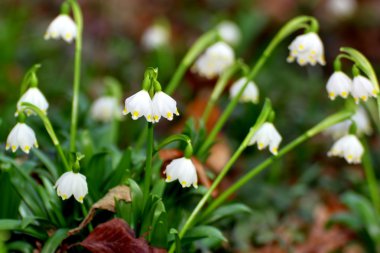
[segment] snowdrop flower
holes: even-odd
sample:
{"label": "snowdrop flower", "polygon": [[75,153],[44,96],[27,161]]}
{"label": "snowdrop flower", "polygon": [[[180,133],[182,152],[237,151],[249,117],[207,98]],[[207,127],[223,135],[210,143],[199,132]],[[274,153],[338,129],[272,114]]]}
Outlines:
{"label": "snowdrop flower", "polygon": [[333,15],[337,17],[344,18],[348,17],[352,15],[353,15],[357,8],[357,1],[355,0],[328,0],[327,2],[327,6],[326,6],[329,12]]}
{"label": "snowdrop flower", "polygon": [[329,135],[334,139],[338,139],[347,134],[348,134],[351,123],[351,120],[346,120],[335,124],[328,128],[324,131],[324,134]]}
{"label": "snowdrop flower", "polygon": [[224,42],[218,42],[208,48],[205,53],[201,55],[193,65],[192,70],[200,75],[205,77],[209,79],[213,78],[217,76],[227,69],[231,65],[232,65],[235,59],[234,51],[229,45]]}
{"label": "snowdrop flower", "polygon": [[370,97],[376,97],[378,92],[377,91],[373,83],[367,78],[363,76],[359,75],[354,77],[353,81],[353,85],[351,93],[354,98],[356,103],[358,104],[360,99],[364,100],[362,101],[368,101],[366,100]]}
{"label": "snowdrop flower", "polygon": [[176,105],[176,101],[171,97],[165,93],[161,91],[159,91],[155,93],[155,94],[152,101],[153,115],[153,120],[154,122],[158,122],[161,117],[161,116],[171,121],[173,118],[174,114],[178,116],[179,114]]}
{"label": "snowdrop flower", "polygon": [[86,181],[86,177],[80,173],[76,173],[72,171],[68,171],[70,172],[65,172],[57,181],[55,185],[55,187],[57,190],[57,195],[63,199],[61,200],[65,200],[69,198],[73,195],[78,202],[83,203],[83,198],[87,195],[88,191],[87,183]]}
{"label": "snowdrop flower", "polygon": [[351,91],[352,82],[350,78],[344,73],[341,71],[335,71],[328,80],[326,87],[328,93],[329,99],[333,100],[337,97],[335,96],[340,96],[343,98],[347,98]]}
{"label": "snowdrop flower", "polygon": [[178,179],[178,180],[182,186],[183,187],[189,187],[192,185],[196,188],[198,187],[197,182],[197,175],[195,167],[190,159],[183,157],[181,158],[175,159],[167,166],[165,171],[164,172],[166,175],[166,182],[171,182]]}
{"label": "snowdrop flower", "polygon": [[6,150],[10,149],[14,152],[20,147],[21,150],[28,154],[30,150],[33,146],[37,148],[38,148],[38,145],[34,131],[29,126],[24,123],[17,123],[15,127],[13,128],[8,136],[6,143]]}
{"label": "snowdrop flower", "polygon": [[240,42],[241,38],[241,33],[239,27],[234,23],[230,21],[224,21],[220,23],[219,24],[217,27],[218,32],[224,41],[231,45],[236,45]]}
{"label": "snowdrop flower", "polygon": [[256,143],[259,150],[261,150],[265,148],[269,145],[270,152],[276,156],[278,152],[278,148],[282,140],[282,138],[272,123],[267,122],[266,121],[254,135],[250,141],[248,145],[252,145]]}
{"label": "snowdrop flower", "polygon": [[143,116],[145,117],[148,122],[153,122],[153,117],[152,102],[149,93],[145,90],[141,90],[135,94],[125,100],[125,107],[122,114],[126,115],[129,113],[131,113],[133,119],[135,120]]}
{"label": "snowdrop flower", "polygon": [[[240,98],[240,102],[248,102],[257,103],[259,99],[259,91],[257,87],[254,82],[250,81],[246,87],[241,97]],[[248,80],[244,77],[242,78],[241,78],[232,85],[230,89],[230,98],[232,99],[236,96],[247,81]]]}
{"label": "snowdrop flower", "polygon": [[[23,111],[23,107],[20,103],[26,102],[30,103],[34,105],[40,109],[40,110],[46,114],[48,109],[49,105],[45,97],[37,87],[31,87],[22,95],[17,104],[17,109],[16,116],[17,116],[19,112]],[[28,109],[24,111],[28,116],[31,115],[35,115],[35,113],[31,110]]]}
{"label": "snowdrop flower", "polygon": [[334,143],[332,147],[328,153],[328,156],[333,156],[344,157],[347,162],[351,164],[351,163],[356,164],[361,162],[361,158],[364,152],[364,149],[362,145],[358,139],[355,135],[350,134],[344,136]]}
{"label": "snowdrop flower", "polygon": [[66,42],[71,43],[74,38],[75,40],[75,38],[77,34],[77,27],[75,23],[71,18],[71,17],[65,14],[61,14],[53,20],[50,24],[45,34],[44,38],[47,40],[51,38],[56,39],[63,38]]}
{"label": "snowdrop flower", "polygon": [[167,28],[162,25],[157,25],[157,24],[151,26],[145,30],[142,36],[141,42],[144,48],[148,49],[149,50],[156,49],[164,45],[168,44],[169,40],[169,32]]}
{"label": "snowdrop flower", "polygon": [[94,120],[102,122],[109,122],[113,120],[115,118],[120,118],[120,108],[117,99],[113,97],[109,96],[103,96],[105,97],[101,97],[94,101],[92,105],[90,110],[91,116]]}
{"label": "snowdrop flower", "polygon": [[305,34],[297,36],[295,40],[289,45],[290,54],[287,60],[289,62],[294,62],[296,59],[299,65],[303,66],[309,63],[314,66],[317,62],[322,65],[325,65],[324,53],[324,49],[323,44],[321,40],[317,34],[313,32],[310,32]]}

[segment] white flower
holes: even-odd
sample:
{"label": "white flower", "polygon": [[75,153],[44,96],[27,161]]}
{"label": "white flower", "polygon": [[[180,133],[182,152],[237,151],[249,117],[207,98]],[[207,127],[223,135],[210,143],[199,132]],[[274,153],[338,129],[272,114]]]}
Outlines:
{"label": "white flower", "polygon": [[352,163],[356,164],[361,162],[361,158],[364,152],[364,149],[362,145],[358,139],[355,135],[350,134],[343,137],[336,141],[328,153],[328,156],[333,156],[344,157],[347,162],[351,164]]}
{"label": "white flower", "polygon": [[335,96],[340,96],[344,98],[347,98],[351,91],[352,82],[350,78],[344,73],[341,71],[335,71],[328,80],[326,87],[328,94],[330,99],[333,100],[337,97]]}
{"label": "white flower", "polygon": [[47,40],[51,38],[56,39],[63,38],[66,42],[71,43],[74,38],[75,40],[77,33],[77,27],[74,21],[68,15],[64,14],[61,14],[53,20],[50,24],[45,34],[44,38]]}
{"label": "white flower", "polygon": [[230,21],[222,21],[224,22],[219,23],[217,27],[218,32],[224,41],[231,45],[236,45],[240,42],[241,38],[241,33],[239,27],[234,23]]}
{"label": "white flower", "polygon": [[351,120],[346,120],[341,122],[340,122],[333,125],[325,130],[324,133],[328,135],[332,136],[333,139],[338,139],[347,134],[348,134],[351,123]]}
{"label": "white flower", "polygon": [[234,51],[229,45],[224,42],[218,42],[208,48],[197,60],[194,64],[192,68],[193,71],[209,79],[213,78],[217,76],[227,69],[231,65],[232,65],[235,59]]}
{"label": "white flower", "polygon": [[[16,116],[17,116],[19,112],[23,111],[23,106],[20,104],[23,102],[27,102],[32,104],[39,108],[40,110],[46,114],[48,109],[49,105],[45,97],[37,87],[33,87],[31,88],[30,88],[22,95],[17,104],[17,109]],[[27,109],[25,111],[28,116],[31,115],[35,115],[34,111]]]}
{"label": "white flower", "polygon": [[115,118],[120,118],[120,107],[116,98],[109,96],[103,96],[105,97],[101,97],[94,101],[92,105],[90,110],[91,114],[91,117],[95,120],[102,122],[109,122],[113,120]]}
{"label": "white flower", "polygon": [[86,177],[80,173],[76,173],[72,171],[68,171],[70,172],[65,172],[57,181],[55,185],[55,187],[57,190],[57,195],[63,199],[64,200],[65,200],[69,198],[73,195],[78,202],[83,203],[83,198],[87,195],[88,191],[87,183],[86,181]]}
{"label": "white flower", "polygon": [[122,114],[126,115],[129,113],[131,113],[133,119],[135,120],[143,116],[145,117],[148,122],[153,122],[153,118],[152,101],[149,94],[146,90],[141,90],[135,94],[125,100],[125,107]]}
{"label": "white flower", "polygon": [[351,93],[354,98],[356,103],[359,103],[360,98],[361,99],[366,102],[368,98],[372,96],[372,97],[376,97],[378,92],[377,91],[373,83],[367,78],[363,76],[359,75],[353,78],[353,85]]}
{"label": "white flower", "polygon": [[167,28],[161,25],[156,24],[149,27],[145,30],[142,36],[141,42],[144,48],[148,49],[149,50],[156,49],[164,45],[168,44],[169,38],[169,32]]}
{"label": "white flower", "polygon": [[171,182],[178,179],[178,180],[182,186],[183,187],[190,187],[192,184],[195,188],[199,187],[197,185],[197,176],[196,169],[191,160],[187,158],[183,157],[181,158],[175,159],[167,166],[165,171],[164,172],[166,175],[166,182]]}
{"label": "white flower", "polygon": [[[259,91],[257,87],[253,81],[250,81],[246,87],[240,99],[241,102],[248,102],[257,103],[259,99]],[[244,77],[233,83],[230,89],[230,97],[231,99],[235,97],[236,96],[247,81],[248,80]]]}
{"label": "white flower", "polygon": [[179,114],[176,105],[176,101],[171,97],[165,93],[161,91],[157,92],[156,92],[154,96],[152,101],[153,113],[153,118],[154,122],[158,122],[161,117],[161,116],[167,118],[168,120],[172,120],[174,114],[178,116]]}
{"label": "white flower", "polygon": [[278,151],[278,148],[282,140],[282,138],[272,123],[267,122],[266,121],[254,135],[250,141],[248,145],[252,145],[256,143],[259,150],[266,148],[269,144],[269,148],[272,154],[277,155]]}
{"label": "white flower", "polygon": [[327,6],[326,6],[329,12],[336,17],[343,18],[349,17],[349,16],[353,15],[357,8],[357,1],[355,0],[328,0],[327,2]]}
{"label": "white flower", "polygon": [[24,123],[17,123],[13,129],[11,131],[8,136],[6,144],[6,150],[10,149],[14,152],[20,147],[21,150],[28,154],[30,150],[34,145],[37,149],[38,145],[34,131],[29,126]]}
{"label": "white flower", "polygon": [[323,44],[321,40],[317,34],[313,32],[310,32],[305,34],[297,36],[295,40],[289,45],[290,54],[287,60],[289,62],[297,61],[299,65],[303,66],[309,63],[314,66],[317,62],[322,65],[325,65],[324,53],[324,49]]}

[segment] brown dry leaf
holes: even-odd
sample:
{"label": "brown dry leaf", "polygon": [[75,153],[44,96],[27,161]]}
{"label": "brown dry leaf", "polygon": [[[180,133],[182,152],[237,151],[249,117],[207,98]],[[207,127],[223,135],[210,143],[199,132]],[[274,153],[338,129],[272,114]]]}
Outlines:
{"label": "brown dry leaf", "polygon": [[124,220],[116,218],[97,226],[89,235],[86,239],[79,244],[88,250],[93,253],[123,253],[127,252],[132,253],[141,253],[166,252],[166,250],[154,248],[150,247],[144,238],[136,238],[134,232]]}
{"label": "brown dry leaf", "polygon": [[119,200],[123,200],[129,202],[131,201],[131,196],[129,187],[128,187],[124,185],[120,185],[113,188],[109,190],[107,194],[101,199],[94,204],[89,211],[88,214],[78,227],[70,230],[67,235],[72,235],[79,232],[82,229],[92,220],[95,214],[97,209],[107,210],[111,212],[115,212],[115,199]]}
{"label": "brown dry leaf", "polygon": [[222,170],[225,165],[229,160],[231,156],[231,150],[228,144],[227,138],[220,136],[217,141],[212,147],[210,150],[210,154],[206,162],[206,166],[215,172],[218,173]]}

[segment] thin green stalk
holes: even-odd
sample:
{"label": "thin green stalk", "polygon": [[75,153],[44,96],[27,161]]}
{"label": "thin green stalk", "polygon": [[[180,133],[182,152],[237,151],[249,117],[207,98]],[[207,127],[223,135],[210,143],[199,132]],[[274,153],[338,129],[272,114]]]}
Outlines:
{"label": "thin green stalk", "polygon": [[203,122],[207,122],[209,115],[216,102],[219,98],[228,82],[235,73],[242,67],[243,63],[241,60],[238,60],[223,73],[218,79],[217,83],[216,83],[212,93],[205,109],[203,113],[202,118]]}
{"label": "thin green stalk", "polygon": [[[255,124],[251,129],[239,147],[228,162],[224,167],[205,194],[199,202],[189,217],[181,230],[179,234],[179,238],[183,238],[187,230],[190,228],[196,217],[211,195],[216,188],[225,176],[244,150],[245,150],[254,134],[264,122],[265,122],[271,111],[271,105],[269,100],[267,99],[263,107],[262,111]],[[174,252],[175,248],[175,244],[173,244],[169,252]]]}
{"label": "thin green stalk", "polygon": [[70,151],[75,153],[76,149],[76,136],[77,132],[78,112],[79,97],[80,85],[81,63],[82,39],[83,23],[83,19],[81,10],[79,5],[75,0],[71,0],[70,2],[74,17],[77,27],[77,33],[75,41],[75,53],[74,68],[73,91],[72,110],[71,117],[70,140]]}
{"label": "thin green stalk", "polygon": [[148,122],[148,130],[146,155],[146,163],[145,174],[144,179],[145,177],[143,192],[144,204],[149,197],[149,193],[152,175],[152,164],[153,148],[153,144],[154,140],[153,133],[154,132],[153,123]]}
{"label": "thin green stalk", "polygon": [[280,150],[277,156],[273,156],[267,159],[255,167],[249,170],[249,172],[231,186],[221,194],[218,198],[213,201],[203,213],[202,217],[205,217],[210,214],[219,206],[226,201],[226,199],[248,182],[254,177],[269,166],[276,160],[280,158],[296,147],[302,143],[307,140],[331,126],[337,123],[345,120],[351,117],[353,113],[348,111],[342,111],[330,116],[326,118],[316,125],[297,138]]}
{"label": "thin green stalk", "polygon": [[380,200],[378,186],[379,185],[377,181],[374,169],[372,165],[372,160],[370,155],[370,151],[367,143],[363,137],[362,143],[363,141],[365,148],[365,150],[363,160],[363,165],[370,195],[373,205],[377,213],[380,214]]}
{"label": "thin green stalk", "polygon": [[45,114],[44,112],[39,109],[39,108],[32,104],[27,102],[23,102],[21,105],[26,109],[28,109],[34,111],[39,117],[42,121],[44,125],[46,130],[50,137],[53,143],[56,148],[58,153],[61,158],[65,168],[68,171],[70,171],[70,168],[59,141],[57,137],[49,119]]}
{"label": "thin green stalk", "polygon": [[198,153],[201,157],[205,153],[212,144],[216,137],[238,103],[240,98],[242,95],[249,82],[253,80],[274,50],[280,43],[292,33],[296,31],[301,28],[305,28],[305,23],[309,22],[315,18],[305,16],[301,16],[293,19],[283,26],[283,27],[276,35],[272,40],[263,53],[247,77],[247,81],[242,87],[239,92],[230,102],[217,122],[205,141],[200,148]]}
{"label": "thin green stalk", "polygon": [[203,35],[195,42],[191,48],[187,53],[183,59],[180,64],[166,88],[165,93],[171,95],[175,90],[182,79],[187,70],[200,54],[209,46],[217,41],[218,41],[219,37],[217,31],[213,30],[211,30]]}

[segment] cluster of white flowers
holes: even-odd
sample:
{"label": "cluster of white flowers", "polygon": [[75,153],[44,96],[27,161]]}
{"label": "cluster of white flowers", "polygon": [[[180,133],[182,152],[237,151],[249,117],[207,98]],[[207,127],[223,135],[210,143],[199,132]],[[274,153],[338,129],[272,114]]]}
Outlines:
{"label": "cluster of white flowers", "polygon": [[[249,81],[241,96],[239,100],[241,102],[247,102],[258,103],[259,99],[259,91],[256,85],[253,81]],[[233,83],[230,89],[230,98],[232,99],[237,96],[237,95],[242,88],[248,80],[246,79],[248,78],[243,77]]]}
{"label": "cluster of white flowers", "polygon": [[65,14],[61,14],[53,20],[48,27],[48,28],[45,34],[45,39],[47,40],[51,38],[54,39],[62,39],[69,43],[70,43],[76,38],[77,34],[77,27],[75,23],[71,18],[71,17]]}
{"label": "cluster of white flowers", "polygon": [[329,96],[331,100],[335,100],[336,96],[340,96],[346,99],[350,93],[357,104],[361,100],[366,101],[370,97],[377,97],[378,92],[374,84],[367,78],[363,76],[359,75],[354,77],[352,81],[346,74],[341,71],[337,71],[332,74],[327,83],[326,88]]}
{"label": "cluster of white flowers", "polygon": [[230,66],[232,65],[235,60],[235,55],[233,49],[229,45],[224,42],[218,42],[206,49],[206,51],[197,59],[192,68],[192,70],[200,75],[210,79],[214,78],[219,75],[224,71]]}
{"label": "cluster of white flowers", "polygon": [[176,101],[171,97],[165,93],[161,91],[155,93],[152,100],[149,94],[146,90],[141,90],[135,94],[125,100],[125,107],[122,114],[127,115],[129,112],[134,120],[144,116],[148,122],[156,123],[159,122],[160,118],[163,117],[171,121],[174,115],[179,115],[177,108]]}
{"label": "cluster of white flowers", "polygon": [[178,179],[179,183],[184,187],[189,187],[192,185],[196,188],[198,187],[197,182],[198,182],[197,177],[196,169],[194,165],[191,160],[191,159],[183,157],[181,158],[175,159],[171,161],[171,163],[167,166],[165,171],[164,172],[166,175],[166,182],[171,182]]}
{"label": "cluster of white flowers", "polygon": [[289,45],[290,54],[287,60],[289,62],[294,62],[296,59],[299,65],[303,66],[309,63],[314,66],[318,63],[325,66],[324,48],[323,44],[317,33],[311,32],[305,34],[297,36],[295,40]]}
{"label": "cluster of white flowers", "polygon": [[258,130],[254,135],[250,141],[248,145],[253,145],[257,142],[257,149],[262,150],[269,146],[269,149],[272,154],[277,155],[279,146],[282,140],[282,138],[272,123],[268,122],[265,122]]}

